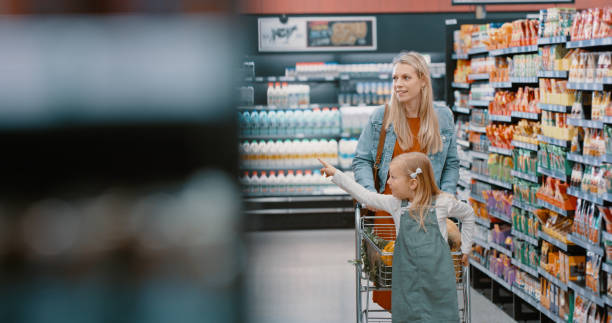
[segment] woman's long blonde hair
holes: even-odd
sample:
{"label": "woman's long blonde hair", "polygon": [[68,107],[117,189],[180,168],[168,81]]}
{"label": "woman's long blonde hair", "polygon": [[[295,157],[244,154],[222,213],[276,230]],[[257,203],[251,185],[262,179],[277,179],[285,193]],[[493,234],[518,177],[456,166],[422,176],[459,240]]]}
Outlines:
{"label": "woman's long blonde hair", "polygon": [[[419,78],[425,81],[425,87],[420,91],[418,116],[420,119],[420,130],[417,138],[421,148],[421,151],[427,154],[436,153],[442,150],[442,145],[438,119],[433,107],[433,94],[429,69],[428,65],[423,56],[415,52],[403,52],[393,60],[394,68],[398,64],[406,64],[414,68]],[[388,128],[392,123],[394,131],[398,138],[400,147],[405,150],[413,146],[413,136],[408,125],[406,111],[397,98],[394,87],[392,90],[391,97],[389,101],[389,116],[385,123]]]}
{"label": "woman's long blonde hair", "polygon": [[422,172],[416,175],[417,187],[415,191],[415,196],[411,203],[410,211],[418,211],[418,217],[411,212],[410,213],[420,225],[424,228],[425,211],[429,210],[432,206],[432,200],[434,196],[437,196],[443,192],[437,186],[433,170],[433,167],[427,155],[419,152],[412,152],[408,153],[404,153],[397,156],[391,161],[392,164],[396,164],[404,171],[406,176],[409,176],[414,173],[419,167]]}

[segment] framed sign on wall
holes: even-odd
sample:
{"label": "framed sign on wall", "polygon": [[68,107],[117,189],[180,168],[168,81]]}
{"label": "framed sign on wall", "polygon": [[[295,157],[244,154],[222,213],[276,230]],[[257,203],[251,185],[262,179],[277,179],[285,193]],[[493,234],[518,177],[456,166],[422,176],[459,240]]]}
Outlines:
{"label": "framed sign on wall", "polygon": [[370,16],[330,17],[289,17],[285,23],[277,17],[258,18],[258,24],[259,52],[325,51],[373,51],[377,49],[376,26],[376,17]]}

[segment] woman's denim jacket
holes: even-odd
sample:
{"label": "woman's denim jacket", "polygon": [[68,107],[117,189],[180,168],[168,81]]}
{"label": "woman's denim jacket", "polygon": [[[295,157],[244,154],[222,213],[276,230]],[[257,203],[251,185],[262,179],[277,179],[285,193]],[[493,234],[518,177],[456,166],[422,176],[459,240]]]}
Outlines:
{"label": "woman's denim jacket", "polygon": [[[459,162],[457,154],[457,145],[455,135],[453,115],[448,107],[434,105],[434,109],[437,113],[443,146],[442,151],[428,155],[432,164],[438,187],[442,190],[455,195],[459,174]],[[368,123],[362,132],[356,150],[352,165],[356,181],[370,191],[375,191],[372,168],[376,157],[380,132],[382,127],[384,112],[384,106],[376,109],[369,119]],[[384,191],[385,186],[396,140],[392,124],[387,130],[385,141],[378,173],[380,193]]]}

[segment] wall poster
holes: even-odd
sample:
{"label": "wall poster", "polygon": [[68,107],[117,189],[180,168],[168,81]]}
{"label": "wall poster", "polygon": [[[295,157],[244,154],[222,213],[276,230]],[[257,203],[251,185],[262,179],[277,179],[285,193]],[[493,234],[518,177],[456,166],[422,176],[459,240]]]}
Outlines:
{"label": "wall poster", "polygon": [[376,17],[371,16],[325,17],[289,17],[284,24],[278,17],[258,18],[259,52],[317,51],[373,51],[377,49],[376,26]]}

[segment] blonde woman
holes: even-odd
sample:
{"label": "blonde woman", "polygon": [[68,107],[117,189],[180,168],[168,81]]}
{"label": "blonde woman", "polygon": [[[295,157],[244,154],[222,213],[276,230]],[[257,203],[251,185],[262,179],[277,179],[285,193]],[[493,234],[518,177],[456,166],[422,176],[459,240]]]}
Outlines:
{"label": "blonde woman", "polygon": [[[454,195],[459,177],[459,164],[452,112],[446,107],[433,107],[433,93],[428,65],[423,56],[415,52],[400,53],[394,60],[392,96],[386,105],[375,110],[360,137],[352,165],[356,181],[368,190],[373,191],[378,187],[378,193],[391,194],[391,190],[388,184],[389,165],[393,157],[409,152],[422,152],[428,156],[432,164],[435,183],[441,190]],[[389,291],[375,291],[372,300],[385,309],[391,310],[391,296]],[[374,220],[376,224],[393,224],[393,220],[386,218]],[[386,211],[376,211],[377,216],[390,216]],[[376,163],[377,154],[379,150],[379,140],[381,145],[380,162]],[[384,239],[395,239],[395,236],[385,236]],[[374,183],[374,171],[376,174],[378,183]],[[381,133],[385,137],[382,142]]]}

